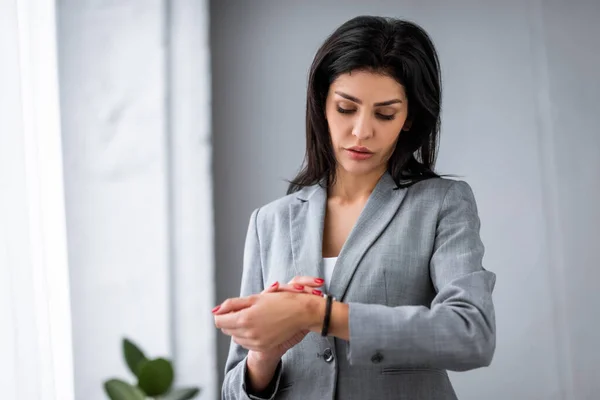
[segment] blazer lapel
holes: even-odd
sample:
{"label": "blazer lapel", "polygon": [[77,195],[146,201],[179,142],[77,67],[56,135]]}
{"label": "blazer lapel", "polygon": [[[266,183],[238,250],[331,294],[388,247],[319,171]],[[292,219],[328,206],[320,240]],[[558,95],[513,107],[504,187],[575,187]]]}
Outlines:
{"label": "blazer lapel", "polygon": [[318,185],[298,192],[298,201],[290,204],[290,233],[292,253],[296,275],[301,276],[305,276],[324,277],[324,271],[322,263],[322,253],[323,231],[324,221],[326,209],[327,195],[326,189]]}
{"label": "blazer lapel", "polygon": [[[396,213],[406,194],[407,188],[393,190],[397,187],[389,173],[385,173],[382,177],[371,194],[364,208],[342,248],[334,269],[329,291],[336,299],[342,301],[354,273],[365,253],[385,229]],[[322,228],[319,239],[322,244]]]}

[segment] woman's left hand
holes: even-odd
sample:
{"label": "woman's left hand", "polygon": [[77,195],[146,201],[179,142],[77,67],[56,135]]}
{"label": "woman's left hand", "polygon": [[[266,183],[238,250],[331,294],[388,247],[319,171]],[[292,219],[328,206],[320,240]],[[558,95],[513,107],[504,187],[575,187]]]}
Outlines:
{"label": "woman's left hand", "polygon": [[218,315],[215,315],[215,326],[231,337],[236,343],[249,350],[264,352],[277,347],[301,331],[309,329],[309,318],[307,318],[308,299],[317,297],[303,293],[277,292],[268,292],[258,295],[253,295],[248,297],[228,299],[218,308]]}

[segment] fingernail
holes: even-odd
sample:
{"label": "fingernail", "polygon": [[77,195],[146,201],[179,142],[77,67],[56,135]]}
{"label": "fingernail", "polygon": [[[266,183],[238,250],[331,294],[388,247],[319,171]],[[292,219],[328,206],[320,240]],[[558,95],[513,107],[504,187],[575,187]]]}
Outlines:
{"label": "fingernail", "polygon": [[324,280],[320,278],[316,278],[315,281],[317,284],[323,284],[324,282]]}
{"label": "fingernail", "polygon": [[214,313],[218,311],[220,309],[221,305],[219,305],[217,306],[212,309],[212,313]]}
{"label": "fingernail", "polygon": [[296,284],[295,283],[294,288],[298,290],[303,290],[304,288],[304,286],[302,285]]}
{"label": "fingernail", "polygon": [[314,289],[312,293],[315,295],[320,295],[318,296],[322,295],[322,291]]}
{"label": "fingernail", "polygon": [[277,280],[276,282],[275,282],[270,286],[271,288],[277,286],[278,284]]}

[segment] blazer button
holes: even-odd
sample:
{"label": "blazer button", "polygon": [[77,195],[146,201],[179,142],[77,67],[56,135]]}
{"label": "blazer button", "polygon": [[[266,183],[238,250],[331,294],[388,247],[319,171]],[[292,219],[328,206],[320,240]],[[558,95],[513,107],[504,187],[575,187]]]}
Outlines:
{"label": "blazer button", "polygon": [[371,357],[371,361],[376,364],[381,363],[383,360],[383,356],[381,353],[377,352]]}
{"label": "blazer button", "polygon": [[330,363],[332,362],[334,358],[332,350],[330,348],[326,348],[323,353],[323,358],[325,362]]}

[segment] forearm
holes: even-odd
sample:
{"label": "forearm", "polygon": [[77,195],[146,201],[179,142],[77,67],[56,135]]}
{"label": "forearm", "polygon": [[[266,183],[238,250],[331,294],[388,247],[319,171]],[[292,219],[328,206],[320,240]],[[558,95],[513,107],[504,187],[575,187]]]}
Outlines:
{"label": "forearm", "polygon": [[[370,364],[374,361],[383,365],[422,366],[458,371],[467,370],[489,365],[495,351],[495,315],[491,295],[491,286],[496,276],[486,271],[480,271],[456,279],[441,290],[433,301],[431,307],[421,306],[410,306],[388,307],[384,305],[349,303],[349,315],[350,347],[349,360],[352,365]],[[379,360],[373,361],[373,355]]]}
{"label": "forearm", "polygon": [[265,391],[273,379],[278,365],[280,361],[280,358],[269,357],[253,351],[249,351],[247,358],[247,382],[250,387],[248,388],[251,392],[256,393]]}
{"label": "forearm", "polygon": [[[410,306],[390,307],[383,305],[333,302],[328,334],[350,342],[350,364],[370,364],[374,362],[390,365],[420,366],[424,365],[451,370],[466,370],[489,365],[495,351],[495,315],[491,297],[491,289],[495,276],[487,271],[478,271],[455,280],[444,288],[433,301],[431,308],[423,306]],[[306,317],[308,329],[317,333],[321,333],[325,313],[326,299],[314,296],[306,298]],[[471,291],[466,291],[463,287],[469,287]],[[374,355],[379,360],[373,361]]]}
{"label": "forearm", "polygon": [[[456,371],[463,371],[489,365],[495,349],[495,333],[493,325],[477,314],[477,310],[456,308],[445,305],[438,305],[432,309],[422,306],[404,306],[393,308],[380,305],[369,305],[353,303],[350,306],[350,327],[351,333],[349,359],[351,365],[369,365],[375,362],[385,365],[399,366],[425,366]],[[373,356],[377,356],[379,360],[373,361]]]}
{"label": "forearm", "polygon": [[[230,354],[226,367],[221,396],[222,400],[272,400],[276,395],[282,372],[282,365],[276,363],[274,371],[271,375],[271,380],[267,382],[265,388],[261,390],[254,389],[250,380],[250,375],[256,375],[256,371],[260,374],[267,371],[254,368],[250,368],[257,359],[253,359],[250,352],[246,352],[243,357],[239,357],[241,354],[236,351],[234,354]],[[259,366],[263,368],[268,365],[263,363]],[[235,349],[241,349],[238,345],[234,344]]]}

